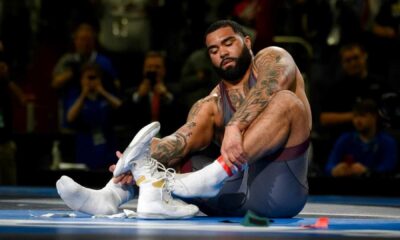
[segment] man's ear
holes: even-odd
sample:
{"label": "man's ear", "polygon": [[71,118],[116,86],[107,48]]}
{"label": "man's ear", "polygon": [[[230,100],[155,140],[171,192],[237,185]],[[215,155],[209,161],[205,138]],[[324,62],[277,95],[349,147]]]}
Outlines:
{"label": "man's ear", "polygon": [[251,38],[249,36],[245,36],[244,38],[244,42],[248,49],[251,50],[252,48],[251,49],[252,45]]}

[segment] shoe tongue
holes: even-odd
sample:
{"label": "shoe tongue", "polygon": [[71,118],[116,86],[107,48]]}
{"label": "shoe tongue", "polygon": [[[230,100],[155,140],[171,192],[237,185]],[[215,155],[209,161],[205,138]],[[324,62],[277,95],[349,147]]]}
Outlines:
{"label": "shoe tongue", "polygon": [[154,179],[155,178],[160,178],[164,177],[164,173],[157,171],[153,174]]}

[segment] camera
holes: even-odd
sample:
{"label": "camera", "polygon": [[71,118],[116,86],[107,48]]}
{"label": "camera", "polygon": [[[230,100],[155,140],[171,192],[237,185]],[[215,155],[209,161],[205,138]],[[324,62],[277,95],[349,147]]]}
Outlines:
{"label": "camera", "polygon": [[157,72],[153,71],[149,71],[145,73],[145,78],[149,80],[152,87],[153,86],[157,83],[156,82]]}

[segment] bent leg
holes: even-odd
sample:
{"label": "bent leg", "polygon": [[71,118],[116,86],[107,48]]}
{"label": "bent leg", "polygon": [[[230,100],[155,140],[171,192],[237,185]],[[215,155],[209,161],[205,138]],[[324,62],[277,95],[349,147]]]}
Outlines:
{"label": "bent leg", "polygon": [[243,148],[251,162],[272,154],[280,149],[290,147],[301,143],[308,139],[310,132],[307,112],[303,104],[295,94],[289,91],[284,90],[277,93],[273,96],[270,103],[265,109],[249,127],[246,131],[243,140]]}
{"label": "bent leg", "polygon": [[[261,158],[271,154],[280,149],[301,143],[308,138],[309,133],[306,110],[301,101],[291,91],[280,91],[273,96],[270,103],[267,107],[249,127],[244,136],[244,149],[250,159],[250,164]],[[211,197],[218,193],[228,176],[224,169],[218,161],[214,162],[201,170],[193,173],[182,176],[178,176],[174,184],[174,194],[183,198],[200,197]]]}

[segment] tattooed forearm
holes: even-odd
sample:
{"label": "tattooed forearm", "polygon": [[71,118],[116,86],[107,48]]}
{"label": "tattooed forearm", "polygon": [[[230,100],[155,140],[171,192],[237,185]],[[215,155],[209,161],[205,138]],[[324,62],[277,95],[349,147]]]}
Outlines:
{"label": "tattooed forearm", "polygon": [[238,125],[241,129],[245,129],[266,106],[268,105],[269,101],[269,96],[264,96],[262,95],[266,95],[262,93],[263,89],[259,89],[256,91],[251,91],[250,94],[252,94],[253,98],[254,99],[250,99],[250,98],[243,102],[243,103],[236,112],[228,124],[229,125]]}
{"label": "tattooed forearm", "polygon": [[240,107],[244,101],[245,99],[245,97],[241,91],[237,90],[230,90],[228,94],[232,104],[235,108],[236,109]]}
{"label": "tattooed forearm", "polygon": [[250,124],[265,108],[269,103],[271,95],[282,89],[283,83],[287,81],[288,75],[292,68],[281,54],[279,51],[269,51],[258,54],[254,60],[255,67],[258,77],[257,83],[249,92],[244,102],[239,107],[228,125],[237,125],[242,130],[246,129]]}
{"label": "tattooed forearm", "polygon": [[185,150],[188,140],[192,135],[192,129],[196,126],[196,122],[188,122],[181,128],[178,131],[171,135],[162,139],[158,144],[155,149],[152,153],[152,157],[156,159],[162,163],[166,165],[170,165],[178,161],[185,156],[186,153]]}
{"label": "tattooed forearm", "polygon": [[187,143],[185,136],[179,133],[176,133],[172,135],[162,139],[152,154],[152,157],[156,159],[160,162],[168,166],[168,162],[183,157],[183,150],[185,147]]}

